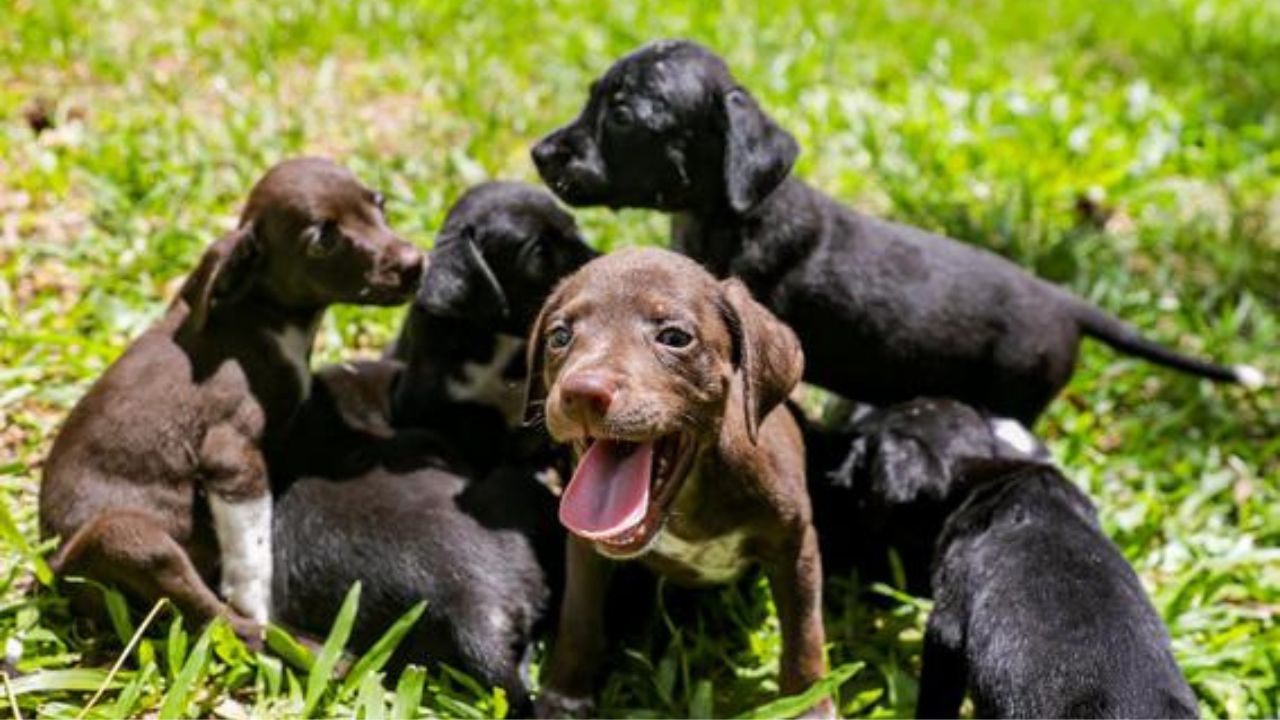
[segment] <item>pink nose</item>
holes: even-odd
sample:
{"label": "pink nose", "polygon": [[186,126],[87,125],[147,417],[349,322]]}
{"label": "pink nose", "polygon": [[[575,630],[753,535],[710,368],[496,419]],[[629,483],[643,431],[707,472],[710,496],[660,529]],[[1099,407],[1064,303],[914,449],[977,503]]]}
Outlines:
{"label": "pink nose", "polygon": [[566,378],[562,381],[560,392],[561,400],[565,413],[579,420],[598,419],[606,414],[618,390],[618,382],[614,376],[598,372],[580,372]]}

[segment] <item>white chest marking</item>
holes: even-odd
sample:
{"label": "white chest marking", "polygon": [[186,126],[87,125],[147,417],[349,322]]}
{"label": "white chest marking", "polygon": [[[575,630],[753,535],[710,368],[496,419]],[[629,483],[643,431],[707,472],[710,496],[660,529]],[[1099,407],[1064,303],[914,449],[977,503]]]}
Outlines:
{"label": "white chest marking", "polygon": [[221,558],[221,594],[232,607],[247,617],[264,624],[269,618],[271,603],[272,569],[272,500],[270,495],[232,503],[212,493],[208,498]]}
{"label": "white chest marking", "polygon": [[309,356],[312,343],[313,332],[308,328],[287,323],[279,332],[269,334],[282,356],[294,372],[303,390],[304,397],[309,394],[311,375],[309,365]]}
{"label": "white chest marking", "polygon": [[447,395],[455,402],[477,402],[494,407],[502,413],[509,426],[516,427],[521,423],[523,412],[522,388],[518,384],[509,382],[504,377],[504,372],[524,346],[521,339],[506,335],[498,335],[493,355],[488,363],[466,363],[462,369],[463,380],[451,378],[446,382]]}
{"label": "white chest marking", "polygon": [[989,425],[996,438],[1023,455],[1035,458],[1041,457],[1044,453],[1039,441],[1018,421],[1006,418],[994,418],[989,421]]}
{"label": "white chest marking", "polygon": [[700,581],[710,584],[726,583],[738,577],[749,564],[743,550],[745,535],[742,531],[731,532],[705,541],[695,542],[686,541],[665,529],[658,534],[649,552],[685,566],[696,572]]}

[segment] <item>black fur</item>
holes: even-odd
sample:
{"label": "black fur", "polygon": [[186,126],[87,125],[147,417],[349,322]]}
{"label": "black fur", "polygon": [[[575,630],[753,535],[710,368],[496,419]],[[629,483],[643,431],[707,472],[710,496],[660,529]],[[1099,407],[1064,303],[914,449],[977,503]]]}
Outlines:
{"label": "black fur", "polygon": [[[544,190],[514,183],[488,183],[470,190],[451,210],[432,253],[424,285],[390,354],[399,359],[331,367],[319,372],[314,394],[293,424],[291,448],[271,470],[286,489],[277,501],[276,540],[279,551],[276,572],[280,620],[306,631],[325,633],[352,581],[362,580],[364,588],[352,646],[362,650],[419,600],[429,600],[425,616],[393,660],[395,665],[428,659],[447,662],[508,693],[515,716],[530,714],[529,694],[517,667],[562,585],[563,531],[556,518],[556,498],[541,484],[547,472],[566,471],[560,454],[549,447],[544,431],[518,425],[524,378],[523,338],[542,303],[557,282],[596,254],[581,239],[572,220]],[[491,365],[503,339],[518,344],[489,394],[457,396],[471,366]],[[508,390],[515,416],[505,412]]]}
{"label": "black fur", "polygon": [[[854,546],[863,556],[875,547],[880,557],[867,556],[873,572],[885,570],[884,554],[890,547],[901,556],[910,590],[934,596],[935,605],[927,626],[917,714],[921,717],[957,717],[966,689],[973,696],[977,717],[1195,717],[1197,705],[1172,656],[1167,632],[1129,564],[1102,532],[1089,499],[1053,467],[1017,458],[990,433],[988,420],[963,404],[942,400],[919,400],[877,411],[859,421],[843,439],[849,456],[827,484],[811,478],[825,565],[839,563],[839,545]],[[812,462],[829,463],[838,451],[839,435],[826,435]]]}
{"label": "black fur", "polygon": [[805,350],[807,380],[855,399],[882,405],[927,395],[954,397],[990,411],[1031,423],[1072,375],[1081,335],[1095,337],[1122,351],[1218,381],[1241,381],[1239,371],[1177,354],[1140,336],[1135,330],[1062,289],[1041,281],[994,253],[917,229],[865,216],[843,206],[789,174],[799,150],[794,139],[769,118],[716,55],[687,41],[660,41],[620,59],[594,84],[581,116],[536,144],[531,153],[542,177],[561,198],[574,205],[651,208],[673,213],[674,245],[720,276],[740,276],[756,297],[796,330]]}
{"label": "black fur", "polygon": [[296,444],[274,471],[291,479],[276,501],[275,526],[274,618],[283,623],[322,636],[328,631],[351,584],[363,582],[360,606],[349,647],[363,653],[411,606],[426,599],[426,612],[391,660],[387,671],[395,675],[406,663],[444,662],[469,673],[486,686],[503,687],[517,712],[530,710],[528,690],[518,670],[537,628],[552,607],[552,589],[560,586],[564,536],[555,519],[556,500],[536,479],[543,466],[512,462],[477,480],[450,470],[438,439],[422,430],[376,431],[355,418],[368,417],[351,388],[354,381],[381,384],[388,360],[323,368],[291,438]]}
{"label": "black fur", "polygon": [[[484,470],[502,456],[493,441],[517,426],[525,375],[524,338],[540,307],[557,282],[597,255],[581,238],[573,218],[544,190],[524,183],[489,182],[468,190],[449,212],[430,257],[430,263],[420,291],[389,354],[408,366],[393,392],[392,413],[395,425],[432,429],[474,468]],[[510,351],[504,367],[496,369],[505,382],[484,397],[459,397],[458,388],[467,381],[466,370],[492,364],[504,340]],[[542,436],[532,439],[518,432],[524,444],[538,444]]]}

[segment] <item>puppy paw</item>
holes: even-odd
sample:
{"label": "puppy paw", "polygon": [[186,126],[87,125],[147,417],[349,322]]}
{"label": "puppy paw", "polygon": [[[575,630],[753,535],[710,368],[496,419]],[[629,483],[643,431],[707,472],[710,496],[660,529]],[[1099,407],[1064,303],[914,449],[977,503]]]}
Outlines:
{"label": "puppy paw", "polygon": [[544,690],[534,703],[535,716],[539,718],[578,718],[593,717],[595,709],[593,697],[575,697],[552,690]]}

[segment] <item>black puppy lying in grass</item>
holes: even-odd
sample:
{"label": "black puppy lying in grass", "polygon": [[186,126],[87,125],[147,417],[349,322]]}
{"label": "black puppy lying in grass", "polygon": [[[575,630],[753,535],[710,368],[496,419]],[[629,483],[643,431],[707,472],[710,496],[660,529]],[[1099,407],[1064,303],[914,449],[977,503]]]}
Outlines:
{"label": "black puppy lying in grass", "polygon": [[856,423],[847,445],[848,457],[813,503],[828,512],[814,519],[827,544],[867,542],[882,554],[891,548],[899,554],[910,578],[920,578],[928,569],[928,587],[936,603],[927,624],[917,716],[957,717],[967,687],[979,717],[1196,717],[1197,703],[1172,657],[1167,632],[1130,565],[1100,529],[1094,508],[1085,495],[1050,465],[1007,457],[1012,450],[995,437],[987,420],[961,403],[944,400],[916,400],[872,413]]}
{"label": "black puppy lying in grass", "polygon": [[428,600],[425,615],[392,660],[392,672],[406,662],[443,661],[507,692],[515,715],[530,713],[529,696],[518,666],[562,582],[563,534],[555,518],[556,498],[539,482],[558,457],[534,431],[506,414],[509,379],[519,402],[523,392],[523,352],[514,353],[513,376],[505,373],[504,333],[522,333],[556,282],[595,254],[580,239],[570,217],[544,191],[511,183],[490,183],[471,190],[452,209],[438,239],[422,289],[393,352],[403,359],[341,365],[318,371],[316,390],[296,424],[280,475],[295,478],[277,501],[277,611],[282,622],[322,634],[333,620],[351,583],[362,580],[364,589],[351,645],[363,651],[418,600]]}
{"label": "black puppy lying in grass", "polygon": [[865,216],[839,204],[790,174],[799,149],[795,139],[771,120],[715,54],[689,41],[665,41],[648,45],[618,61],[594,84],[581,116],[535,145],[532,156],[545,182],[572,205],[647,208],[673,213],[674,247],[700,261],[717,276],[739,276],[755,296],[795,330],[806,352],[806,380],[854,399],[882,405],[927,395],[954,397],[997,414],[1032,423],[1073,374],[1080,336],[1094,337],[1123,352],[1207,378],[1256,386],[1264,381],[1258,370],[1244,366],[1229,368],[1186,357],[1142,337],[1136,330],[1063,289],[1038,279],[993,253],[917,229]]}

